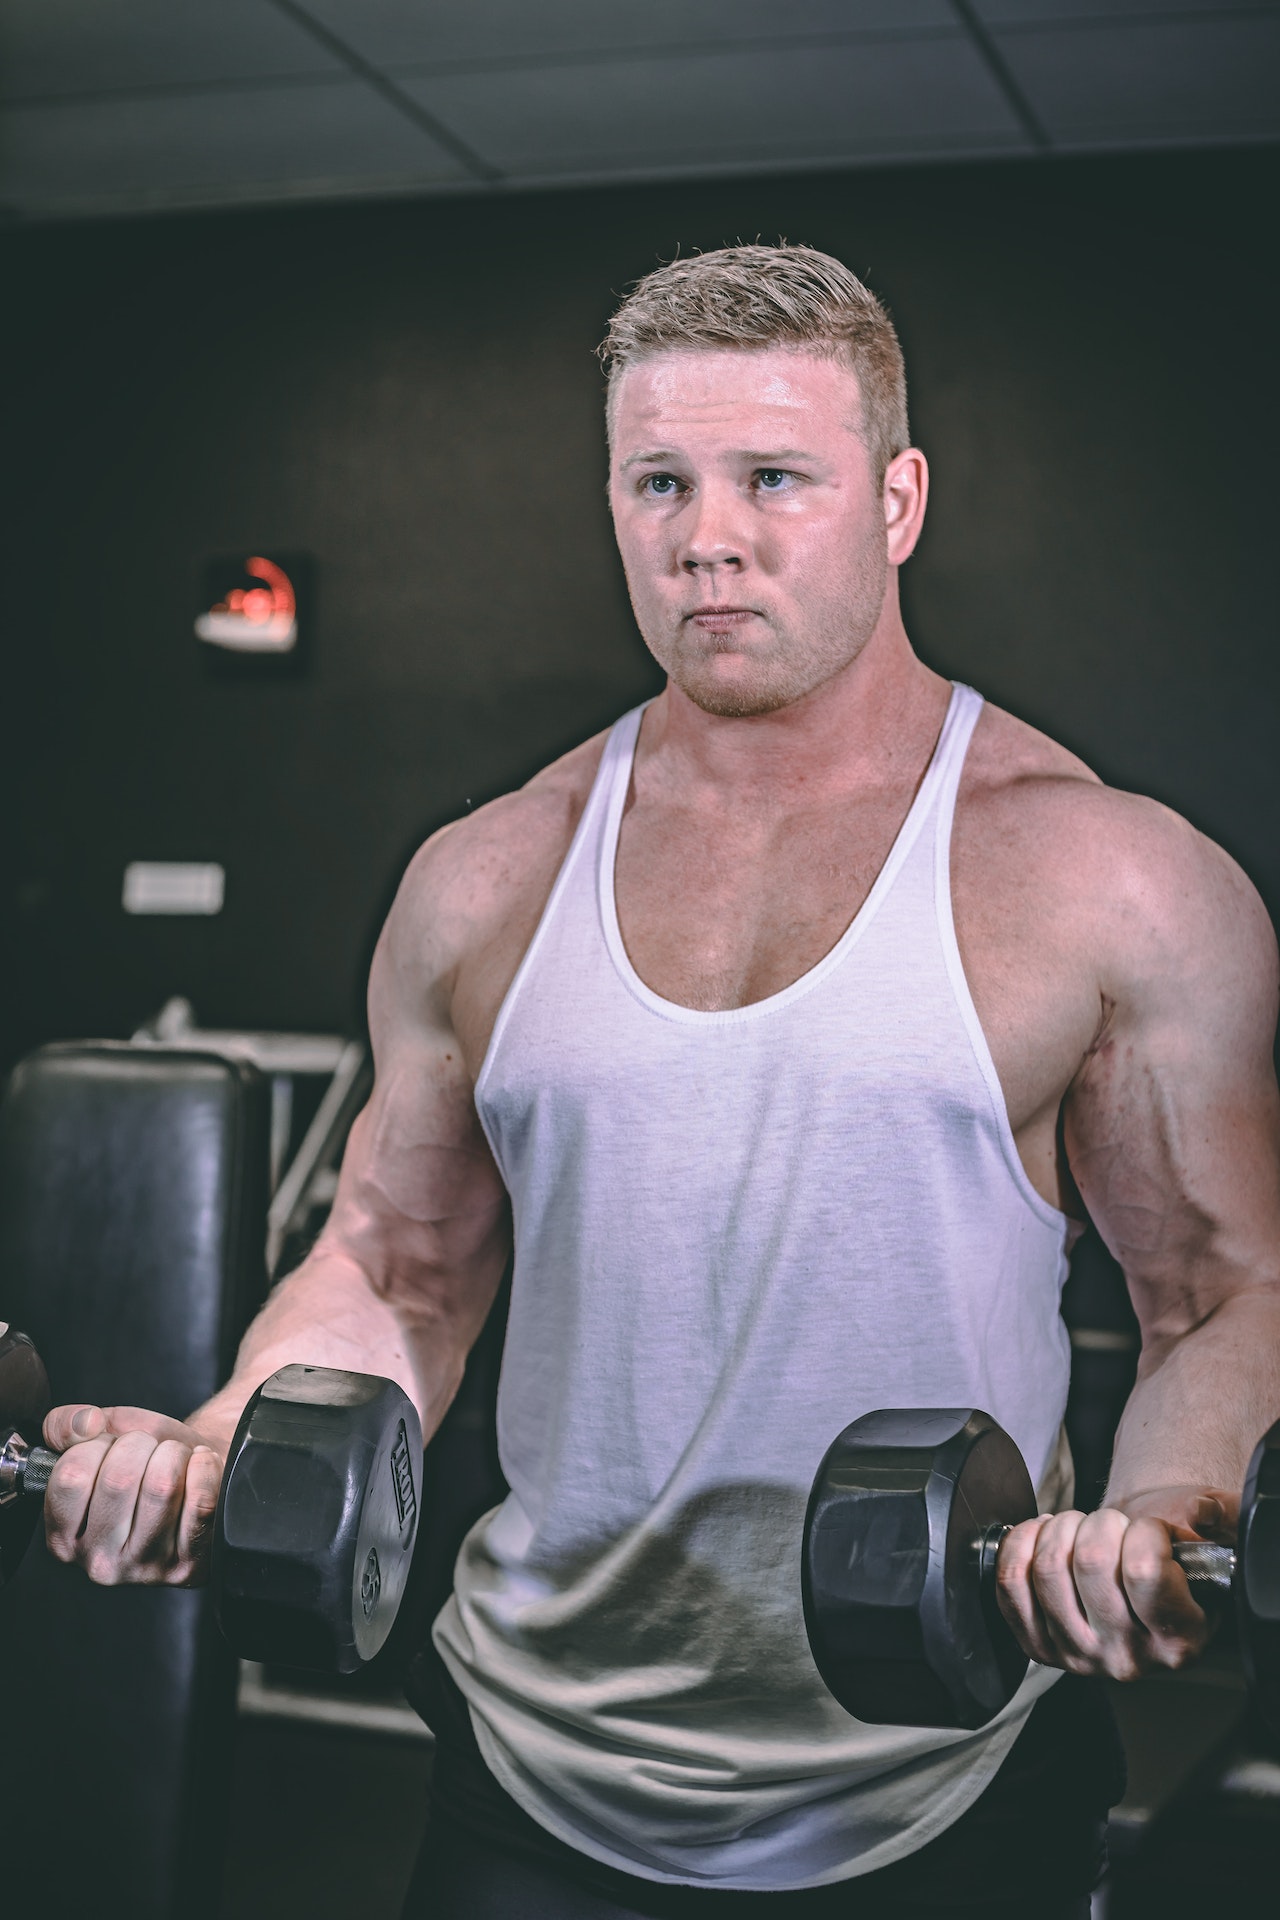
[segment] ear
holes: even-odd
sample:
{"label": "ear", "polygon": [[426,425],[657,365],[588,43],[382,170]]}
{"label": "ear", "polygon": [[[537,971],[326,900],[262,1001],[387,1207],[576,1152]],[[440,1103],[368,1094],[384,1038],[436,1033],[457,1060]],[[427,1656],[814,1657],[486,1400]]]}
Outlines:
{"label": "ear", "polygon": [[900,566],[909,558],[918,541],[923,524],[927,502],[929,477],[926,458],[918,449],[908,448],[890,462],[885,473],[883,496],[887,541],[887,556],[890,565]]}

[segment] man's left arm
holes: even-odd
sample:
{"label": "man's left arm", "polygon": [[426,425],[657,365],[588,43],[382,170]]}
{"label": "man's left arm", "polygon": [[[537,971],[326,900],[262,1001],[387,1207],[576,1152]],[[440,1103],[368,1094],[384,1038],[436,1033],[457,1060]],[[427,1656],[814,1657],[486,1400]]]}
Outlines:
{"label": "man's left arm", "polygon": [[1064,1138],[1072,1173],[1092,1219],[1126,1276],[1143,1337],[1137,1380],[1120,1423],[1105,1501],[1097,1513],[1044,1516],[1009,1535],[1000,1556],[1001,1603],[1029,1654],[1045,1664],[1126,1679],[1157,1666],[1177,1667],[1203,1647],[1211,1628],[1170,1553],[1173,1538],[1233,1538],[1245,1470],[1255,1442],[1280,1413],[1280,1107],[1272,1055],[1277,1005],[1277,955],[1271,924],[1251,885],[1224,853],[1160,807],[1117,795],[1125,850],[1097,920],[1100,1012],[1098,1035],[1063,1103]]}

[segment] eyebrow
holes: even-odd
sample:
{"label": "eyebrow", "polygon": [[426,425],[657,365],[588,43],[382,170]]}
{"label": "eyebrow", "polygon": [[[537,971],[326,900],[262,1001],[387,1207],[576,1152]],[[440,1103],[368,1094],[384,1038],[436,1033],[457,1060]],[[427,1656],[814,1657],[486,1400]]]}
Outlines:
{"label": "eyebrow", "polygon": [[[767,466],[795,460],[812,461],[818,457],[812,452],[796,448],[783,448],[764,451],[745,449],[733,450],[731,457],[752,464]],[[622,462],[621,470],[625,471],[634,466],[667,462],[677,462],[682,456],[670,449],[636,452]]]}

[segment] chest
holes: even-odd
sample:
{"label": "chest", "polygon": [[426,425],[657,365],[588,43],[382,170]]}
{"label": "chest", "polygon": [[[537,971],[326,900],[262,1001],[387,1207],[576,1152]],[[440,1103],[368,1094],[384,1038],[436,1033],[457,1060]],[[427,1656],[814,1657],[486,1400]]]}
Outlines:
{"label": "chest", "polygon": [[[900,836],[912,795],[887,789],[839,806],[794,807],[770,818],[744,819],[636,804],[623,819],[615,865],[615,896],[622,941],[641,980],[661,997],[698,1010],[745,1006],[780,992],[819,963],[867,906],[873,889],[899,885]],[[1040,1119],[1050,1127],[1096,1028],[1097,998],[1090,968],[1049,876],[1038,870],[1031,849],[1012,844],[962,791],[946,859],[954,934],[964,978],[997,1069],[1015,1134]],[[935,853],[936,821],[928,817],[910,855],[915,871]]]}

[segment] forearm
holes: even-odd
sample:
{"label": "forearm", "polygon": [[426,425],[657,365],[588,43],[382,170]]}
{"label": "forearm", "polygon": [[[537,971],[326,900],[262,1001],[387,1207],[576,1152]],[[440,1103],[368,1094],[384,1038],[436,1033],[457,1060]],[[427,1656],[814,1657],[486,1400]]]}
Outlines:
{"label": "forearm", "polygon": [[473,1333],[440,1316],[412,1320],[376,1292],[358,1262],[339,1250],[321,1245],[296,1271],[276,1286],[243,1337],[231,1378],[210,1401],[190,1415],[189,1423],[224,1457],[247,1401],[265,1379],[284,1365],[300,1363],[381,1375],[397,1382],[418,1408],[425,1441],[434,1433],[456,1392]]}
{"label": "forearm", "polygon": [[1215,1488],[1238,1497],[1254,1444],[1280,1413],[1280,1288],[1263,1286],[1233,1294],[1196,1328],[1145,1356],[1119,1427],[1106,1498],[1107,1506],[1119,1506],[1155,1489],[1178,1486]]}

